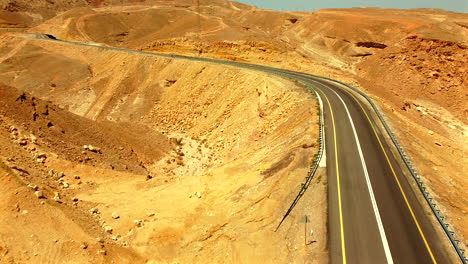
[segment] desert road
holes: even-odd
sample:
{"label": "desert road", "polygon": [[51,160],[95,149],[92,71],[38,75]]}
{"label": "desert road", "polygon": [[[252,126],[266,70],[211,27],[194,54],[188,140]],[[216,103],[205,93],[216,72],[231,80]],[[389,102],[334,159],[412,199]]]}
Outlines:
{"label": "desert road", "polygon": [[395,155],[390,144],[384,139],[384,133],[377,124],[373,111],[361,97],[339,84],[307,74],[257,65],[192,57],[144,52],[77,42],[57,40],[38,33],[37,38],[43,38],[48,41],[59,41],[70,44],[142,54],[216,63],[262,71],[298,81],[317,91],[323,102],[327,161],[329,210],[328,215],[328,246],[331,263],[354,263],[361,264],[370,263],[374,264],[383,263],[422,263],[452,263],[451,252],[447,248],[448,238],[440,235],[440,227],[432,223],[435,219],[428,206],[417,200],[421,194],[414,191],[413,182],[404,175],[404,170],[400,164],[400,157]]}

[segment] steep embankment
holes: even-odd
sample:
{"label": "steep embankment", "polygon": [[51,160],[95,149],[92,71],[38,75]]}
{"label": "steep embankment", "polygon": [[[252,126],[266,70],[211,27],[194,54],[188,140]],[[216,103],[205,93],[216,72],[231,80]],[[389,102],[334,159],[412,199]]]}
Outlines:
{"label": "steep embankment", "polygon": [[[325,187],[323,179],[312,183],[309,194],[277,234],[273,231],[299,187],[317,149],[316,140],[318,134],[316,106],[312,95],[292,83],[275,77],[243,70],[187,61],[180,61],[32,39],[3,36],[3,59],[0,69],[0,81],[14,87],[2,86],[1,116],[1,160],[10,172],[2,176],[7,182],[19,177],[16,188],[22,195],[9,194],[10,200],[0,207],[7,219],[24,218],[23,223],[33,220],[51,228],[50,233],[28,230],[14,235],[7,222],[0,230],[2,259],[20,261],[64,259],[81,262],[135,259],[131,263],[139,260],[195,262],[216,261],[222,262],[263,261],[273,262],[300,261],[311,257],[319,261],[326,260],[325,205]],[[314,239],[320,241],[310,246],[303,246],[303,227],[299,225],[304,212],[312,212]],[[29,183],[35,184],[46,198],[36,199],[33,191],[24,186]],[[52,220],[43,216],[44,208],[64,215]],[[15,48],[15,43],[26,41],[23,48]],[[59,193],[61,204],[54,201],[55,192]],[[37,238],[34,243],[17,243],[13,241],[30,241]],[[68,225],[69,220],[80,227]],[[63,225],[74,229],[70,232]]]}

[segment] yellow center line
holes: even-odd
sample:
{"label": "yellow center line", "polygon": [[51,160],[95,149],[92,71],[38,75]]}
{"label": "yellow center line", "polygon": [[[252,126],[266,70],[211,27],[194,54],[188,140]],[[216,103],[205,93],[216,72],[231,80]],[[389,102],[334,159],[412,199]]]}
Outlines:
{"label": "yellow center line", "polygon": [[341,89],[351,95],[356,102],[357,102],[364,113],[366,115],[367,119],[371,126],[376,137],[388,163],[390,167],[395,180],[396,180],[397,184],[406,204],[414,221],[426,247],[429,253],[433,263],[437,263],[434,256],[432,251],[422,230],[419,223],[409,202],[400,182],[391,163],[387,153],[376,130],[376,129],[371,121],[371,120],[364,108],[358,99],[350,92],[344,89]]}
{"label": "yellow center line", "polygon": [[337,182],[338,202],[339,211],[340,229],[341,240],[342,258],[342,263],[345,264],[347,263],[346,258],[345,240],[344,233],[344,227],[343,220],[341,195],[339,166],[338,162],[338,158],[336,130],[334,115],[333,110],[330,103],[328,98],[325,93],[321,90],[317,88],[318,91],[323,95],[326,100],[330,110],[332,119],[333,129],[334,151],[335,155],[336,177]]}

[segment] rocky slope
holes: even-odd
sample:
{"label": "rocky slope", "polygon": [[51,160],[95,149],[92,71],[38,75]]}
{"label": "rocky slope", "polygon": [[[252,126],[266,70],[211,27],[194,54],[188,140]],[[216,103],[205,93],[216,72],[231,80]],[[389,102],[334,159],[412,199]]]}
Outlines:
{"label": "rocky slope", "polygon": [[[117,261],[126,263],[169,262],[244,262],[269,260],[273,262],[300,261],[311,258],[318,262],[326,261],[326,181],[321,177],[310,187],[312,191],[278,232],[273,231],[297,192],[317,149],[316,140],[318,131],[316,105],[313,96],[291,82],[268,75],[208,64],[166,59],[64,44],[10,34],[2,36],[3,54],[0,70],[0,82],[10,84],[0,86],[0,150],[2,169],[1,179],[8,187],[1,200],[0,261],[32,263],[62,260],[78,263],[99,263]],[[314,236],[306,238],[320,242],[304,247],[303,227],[299,223],[303,212],[312,212]],[[29,227],[16,232],[23,224]]]}

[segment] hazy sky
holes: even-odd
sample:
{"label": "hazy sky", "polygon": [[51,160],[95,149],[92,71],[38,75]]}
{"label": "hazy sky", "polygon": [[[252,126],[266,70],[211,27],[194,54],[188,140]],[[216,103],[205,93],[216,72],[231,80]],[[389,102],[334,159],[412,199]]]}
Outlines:
{"label": "hazy sky", "polygon": [[272,9],[281,11],[296,10],[311,11],[323,8],[338,8],[361,7],[372,7],[395,8],[405,9],[408,8],[439,8],[452,11],[464,13],[468,13],[468,0],[328,0],[324,1],[314,0],[234,0],[239,2],[254,5],[260,8]]}

